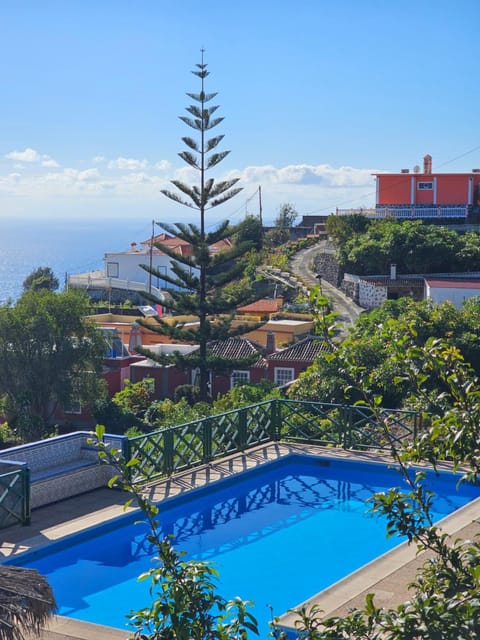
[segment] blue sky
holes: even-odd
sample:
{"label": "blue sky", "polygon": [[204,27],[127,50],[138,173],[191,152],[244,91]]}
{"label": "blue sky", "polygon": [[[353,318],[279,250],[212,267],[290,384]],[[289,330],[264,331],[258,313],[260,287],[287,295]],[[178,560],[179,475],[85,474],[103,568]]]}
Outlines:
{"label": "blue sky", "polygon": [[432,154],[434,171],[467,171],[480,166],[478,38],[480,3],[476,0],[245,0],[241,2],[184,0],[19,0],[0,2],[0,75],[2,86],[0,105],[0,216],[73,215],[167,220],[194,220],[195,213],[171,202],[159,193],[174,178],[195,182],[177,154],[184,148],[180,137],[193,133],[178,119],[191,101],[184,93],[198,90],[198,79],[191,74],[203,48],[210,73],[206,88],[217,93],[218,114],[226,118],[214,134],[226,134],[222,147],[232,152],[212,173],[214,178],[239,177],[243,192],[209,215],[212,222],[228,218],[237,223],[246,212],[258,214],[258,187],[262,190],[264,221],[271,222],[284,202],[292,203],[301,215],[374,204],[374,171],[395,171],[421,164],[424,154]]}

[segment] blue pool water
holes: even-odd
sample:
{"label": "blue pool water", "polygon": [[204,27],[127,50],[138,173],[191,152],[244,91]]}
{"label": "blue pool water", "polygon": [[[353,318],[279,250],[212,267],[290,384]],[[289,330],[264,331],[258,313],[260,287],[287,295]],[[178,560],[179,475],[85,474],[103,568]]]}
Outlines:
{"label": "blue pool water", "polygon": [[[193,492],[190,497],[173,499],[161,511],[160,518],[164,532],[175,536],[177,546],[187,552],[189,557],[213,561],[220,574],[219,591],[226,598],[237,596],[255,601],[254,613],[258,619],[264,636],[273,610],[273,615],[280,615],[398,544],[399,538],[385,538],[385,522],[365,513],[368,508],[366,501],[372,494],[401,484],[399,472],[377,464],[329,460],[304,456],[290,456],[285,459],[243,474],[237,478]],[[58,601],[60,615],[121,628],[128,627],[127,614],[146,605],[150,600],[147,582],[137,582],[137,577],[151,566],[153,552],[145,538],[145,525],[135,523],[138,516],[128,516],[15,558],[14,563],[35,568],[48,577]],[[469,485],[456,486],[457,480],[446,473],[436,477],[431,474],[427,485],[437,496],[434,506],[434,517],[438,520],[480,495],[480,487]]]}

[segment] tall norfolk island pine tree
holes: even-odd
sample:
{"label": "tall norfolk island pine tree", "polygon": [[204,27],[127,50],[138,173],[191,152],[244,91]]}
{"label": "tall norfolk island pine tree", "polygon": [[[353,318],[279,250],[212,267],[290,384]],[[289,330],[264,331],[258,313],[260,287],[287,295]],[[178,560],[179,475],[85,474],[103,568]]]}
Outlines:
{"label": "tall norfolk island pine tree", "polygon": [[169,234],[188,242],[192,248],[192,256],[183,256],[161,243],[155,243],[156,247],[172,258],[172,270],[175,276],[168,276],[149,266],[142,265],[144,269],[175,287],[169,291],[172,299],[168,306],[175,312],[185,315],[192,315],[198,318],[198,325],[193,327],[178,322],[170,324],[157,316],[158,326],[153,327],[154,331],[166,335],[179,342],[196,342],[199,346],[199,350],[186,356],[178,353],[158,356],[145,349],[139,350],[161,364],[175,364],[183,368],[199,370],[198,383],[200,401],[208,398],[209,371],[225,371],[245,364],[245,360],[235,360],[216,357],[206,349],[209,341],[238,335],[245,331],[244,327],[232,328],[233,313],[237,307],[251,300],[251,295],[247,292],[224,287],[244,273],[241,258],[251,247],[251,243],[241,242],[226,250],[211,255],[208,248],[215,243],[232,236],[236,231],[226,220],[211,232],[206,231],[206,211],[227,202],[242,190],[236,186],[238,178],[217,182],[212,178],[207,178],[207,173],[228,155],[229,151],[214,151],[225,136],[221,135],[207,138],[208,132],[223,121],[223,117],[212,117],[218,106],[207,106],[218,93],[204,93],[205,79],[209,74],[203,60],[192,73],[201,79],[200,93],[186,93],[196,103],[185,108],[190,116],[180,116],[181,120],[198,133],[197,139],[186,136],[181,139],[189,149],[178,154],[187,164],[199,173],[199,185],[191,186],[176,180],[171,182],[182,195],[168,190],[161,190],[168,198],[199,212],[200,226],[190,223],[156,223]]}

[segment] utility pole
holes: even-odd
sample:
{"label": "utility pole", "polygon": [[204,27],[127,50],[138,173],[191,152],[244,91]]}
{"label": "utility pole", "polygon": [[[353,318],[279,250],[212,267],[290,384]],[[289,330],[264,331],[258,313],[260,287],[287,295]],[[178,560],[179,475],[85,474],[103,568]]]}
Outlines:
{"label": "utility pole", "polygon": [[262,209],[261,189],[261,186],[260,185],[258,190],[259,198],[259,217],[262,228],[263,228]]}
{"label": "utility pole", "polygon": [[152,228],[150,244],[149,259],[149,273],[148,290],[149,294],[151,294],[152,284],[152,274],[153,254],[153,250],[154,230],[154,226],[155,222],[156,221],[152,220]]}

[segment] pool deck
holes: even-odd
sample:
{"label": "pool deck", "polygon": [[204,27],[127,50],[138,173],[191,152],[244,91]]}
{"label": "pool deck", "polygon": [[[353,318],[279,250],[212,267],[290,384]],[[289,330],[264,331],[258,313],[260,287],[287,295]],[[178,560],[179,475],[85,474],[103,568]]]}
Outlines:
{"label": "pool deck", "polygon": [[[117,490],[101,489],[34,510],[32,514],[32,524],[25,527],[11,527],[0,532],[0,559],[47,544],[64,537],[110,520],[132,510],[123,508],[129,495]],[[366,593],[374,592],[377,606],[392,606],[408,599],[408,585],[414,578],[416,569],[425,556],[416,556],[416,548],[405,543],[347,577],[311,599],[304,604],[318,603],[326,615],[340,615],[355,607],[362,607]],[[270,443],[179,474],[150,485],[147,489],[147,496],[155,501],[173,497],[215,481],[224,479],[293,453],[308,453],[330,457],[368,461],[389,462],[389,457],[365,452],[361,453],[314,446],[279,443]],[[132,632],[92,624],[56,615],[39,638],[43,640],[125,640],[131,636]],[[454,538],[470,539],[480,532],[480,498],[445,519],[442,523],[442,529]],[[294,617],[287,615],[280,619],[281,626],[293,626]]]}

